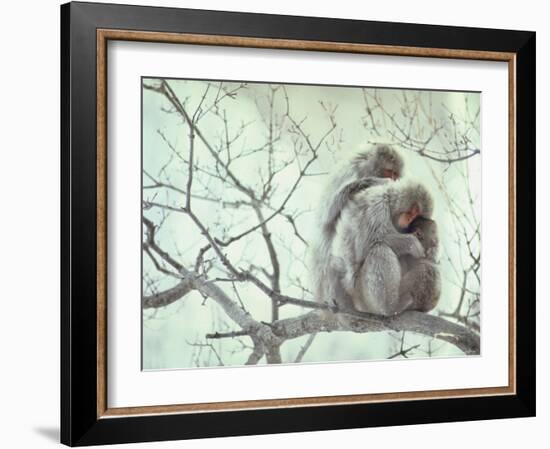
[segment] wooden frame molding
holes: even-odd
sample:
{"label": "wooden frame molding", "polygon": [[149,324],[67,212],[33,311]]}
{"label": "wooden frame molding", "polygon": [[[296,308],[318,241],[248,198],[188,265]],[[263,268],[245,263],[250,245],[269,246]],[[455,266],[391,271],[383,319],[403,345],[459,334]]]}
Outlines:
{"label": "wooden frame molding", "polygon": [[[504,52],[396,46],[281,39],[273,39],[201,34],[171,33],[109,29],[97,29],[97,36],[97,418],[108,418],[137,415],[172,414],[238,410],[253,410],[277,408],[375,403],[380,402],[508,395],[516,394],[516,212],[516,142],[515,138],[516,120],[516,53]],[[114,408],[108,408],[107,395],[107,304],[106,291],[107,269],[107,237],[106,233],[107,219],[107,107],[107,43],[114,40],[129,41],[262,48],[313,51],[341,52],[386,55],[497,61],[508,62],[509,84],[509,227],[508,251],[509,257],[509,359],[508,363],[509,381],[507,386],[497,387],[355,395],[312,397],[243,401]]]}

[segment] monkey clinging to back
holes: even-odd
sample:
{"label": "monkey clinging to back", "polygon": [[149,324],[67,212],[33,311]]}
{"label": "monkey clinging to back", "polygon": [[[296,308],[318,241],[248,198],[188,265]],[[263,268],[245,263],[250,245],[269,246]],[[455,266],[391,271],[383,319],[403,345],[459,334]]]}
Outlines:
{"label": "monkey clinging to back", "polygon": [[338,220],[342,210],[353,195],[363,189],[401,178],[403,173],[404,162],[399,153],[389,145],[378,144],[365,151],[358,153],[349,161],[340,166],[331,176],[329,183],[324,192],[318,218],[324,237],[330,239],[333,235]]}
{"label": "monkey clinging to back", "polygon": [[406,232],[415,235],[425,250],[425,257],[419,258],[414,258],[409,255],[405,255],[399,258],[402,272],[401,282],[399,291],[400,301],[404,306],[404,310],[415,310],[425,312],[432,310],[437,304],[441,291],[441,284],[440,273],[436,263],[436,258],[439,247],[439,242],[436,221],[420,216],[419,215],[410,225]]}
{"label": "monkey clinging to back", "polygon": [[389,145],[379,144],[354,156],[351,160],[341,166],[332,174],[329,182],[321,198],[316,225],[320,233],[312,246],[311,271],[313,288],[316,299],[322,302],[341,294],[340,290],[335,288],[334,283],[330,281],[338,275],[338,270],[333,266],[334,258],[331,258],[333,244],[336,232],[336,228],[342,212],[354,195],[367,188],[396,180],[402,176],[404,162],[400,154]]}

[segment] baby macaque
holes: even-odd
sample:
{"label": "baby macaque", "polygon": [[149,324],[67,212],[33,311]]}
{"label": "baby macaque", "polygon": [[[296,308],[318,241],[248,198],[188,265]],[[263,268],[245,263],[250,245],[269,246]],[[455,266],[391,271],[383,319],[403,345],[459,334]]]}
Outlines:
{"label": "baby macaque", "polygon": [[437,305],[441,291],[441,284],[440,273],[436,263],[436,258],[439,247],[438,231],[436,221],[420,216],[412,221],[406,232],[416,236],[424,249],[426,256],[419,258],[415,258],[409,255],[404,255],[399,258],[402,276],[399,291],[400,303],[404,310],[415,310],[425,312],[432,310]]}

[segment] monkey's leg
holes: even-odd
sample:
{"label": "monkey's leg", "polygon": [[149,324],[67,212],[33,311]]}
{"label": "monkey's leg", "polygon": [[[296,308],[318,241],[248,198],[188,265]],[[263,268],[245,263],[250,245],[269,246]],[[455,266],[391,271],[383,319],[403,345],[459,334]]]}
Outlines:
{"label": "monkey's leg", "polygon": [[[324,274],[318,278],[318,282],[314,287],[316,298],[319,302],[326,303],[331,306],[335,306],[340,310],[346,310],[353,309],[352,301],[350,296],[343,287],[343,280],[345,272],[345,267],[342,259],[336,256],[330,256],[329,261],[326,265],[326,269]],[[321,316],[328,318],[333,317],[333,308],[329,309],[324,309],[320,311]]]}
{"label": "monkey's leg", "polygon": [[361,284],[363,294],[361,299],[363,303],[363,311],[381,315],[389,316],[394,315],[399,312],[399,289],[401,278],[401,270],[399,260],[393,251],[386,245],[382,244],[378,244],[371,249],[363,267],[361,275],[357,282]]}
{"label": "monkey's leg", "polygon": [[415,310],[425,312],[432,310],[437,304],[441,291],[441,282],[438,267],[429,262],[425,262],[421,260],[408,272],[403,276],[400,287],[399,294],[399,299],[401,311],[410,310]]}
{"label": "monkey's leg", "polygon": [[352,318],[347,312],[354,310],[354,306],[352,297],[344,288],[341,283],[337,283],[334,290],[337,305],[340,309],[340,313],[337,314],[337,320],[344,326],[349,328]]}
{"label": "monkey's leg", "polygon": [[423,273],[422,282],[424,295],[418,302],[417,306],[419,311],[428,312],[435,308],[439,300],[441,292],[441,282],[440,273],[438,267],[431,263],[427,262],[422,264],[423,268]]}
{"label": "monkey's leg", "polygon": [[399,292],[399,304],[398,308],[400,313],[406,310],[417,310],[417,297],[419,297],[423,288],[422,282],[419,281],[419,272],[418,265],[415,265],[406,273],[402,276]]}
{"label": "monkey's leg", "polygon": [[348,282],[346,278],[346,266],[343,258],[336,256],[331,256],[331,271],[330,276],[332,280],[333,290],[332,292],[335,304],[344,309],[353,309],[353,305],[351,296],[346,287],[347,287]]}

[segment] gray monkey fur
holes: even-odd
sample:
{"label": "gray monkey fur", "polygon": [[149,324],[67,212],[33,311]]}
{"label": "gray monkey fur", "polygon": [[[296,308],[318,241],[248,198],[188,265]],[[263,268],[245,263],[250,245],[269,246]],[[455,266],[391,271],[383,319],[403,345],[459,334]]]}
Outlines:
{"label": "gray monkey fur", "polygon": [[398,178],[402,176],[404,162],[398,152],[388,145],[380,144],[374,146],[368,150],[357,154],[351,160],[344,164],[332,175],[323,195],[323,204],[319,212],[319,223],[326,235],[334,234],[336,224],[343,208],[351,197],[360,190],[390,181],[384,177],[384,170],[391,170],[396,172]]}
{"label": "gray monkey fur", "polygon": [[[416,235],[399,232],[397,228],[397,220],[401,214],[408,211],[415,205],[419,207],[421,216],[430,217],[433,209],[433,200],[424,186],[418,183],[403,180],[371,187],[356,194],[344,208],[338,221],[334,245],[334,256],[328,259],[331,263],[332,273],[337,272],[342,275],[335,278],[327,278],[324,284],[331,294],[339,293],[342,289],[348,294],[343,298],[335,297],[338,305],[348,306],[350,302],[355,309],[359,311],[388,316],[402,312],[405,308],[399,291],[402,275],[400,257],[410,256],[416,259],[424,256],[424,250]],[[341,262],[334,264],[334,260],[343,261],[343,269]]]}
{"label": "gray monkey fur", "polygon": [[441,279],[439,270],[437,266],[436,260],[439,244],[437,225],[435,221],[422,217],[417,217],[408,228],[407,232],[412,233],[417,236],[425,251],[425,257],[421,258],[415,259],[408,255],[403,256],[399,259],[401,267],[402,275],[399,293],[400,299],[400,303],[405,310],[415,310],[423,312],[427,312],[433,309],[437,305],[441,292]]}
{"label": "gray monkey fur", "polygon": [[344,267],[342,262],[332,256],[332,248],[338,222],[342,211],[352,197],[356,194],[365,189],[390,182],[384,175],[384,170],[393,170],[399,178],[403,171],[403,160],[397,151],[388,145],[380,144],[356,155],[333,173],[322,196],[322,203],[317,218],[318,230],[319,234],[312,246],[311,255],[311,276],[315,299],[321,302],[325,302],[340,297],[346,306],[351,306],[351,300],[346,295],[339,282],[333,280],[341,278]]}

